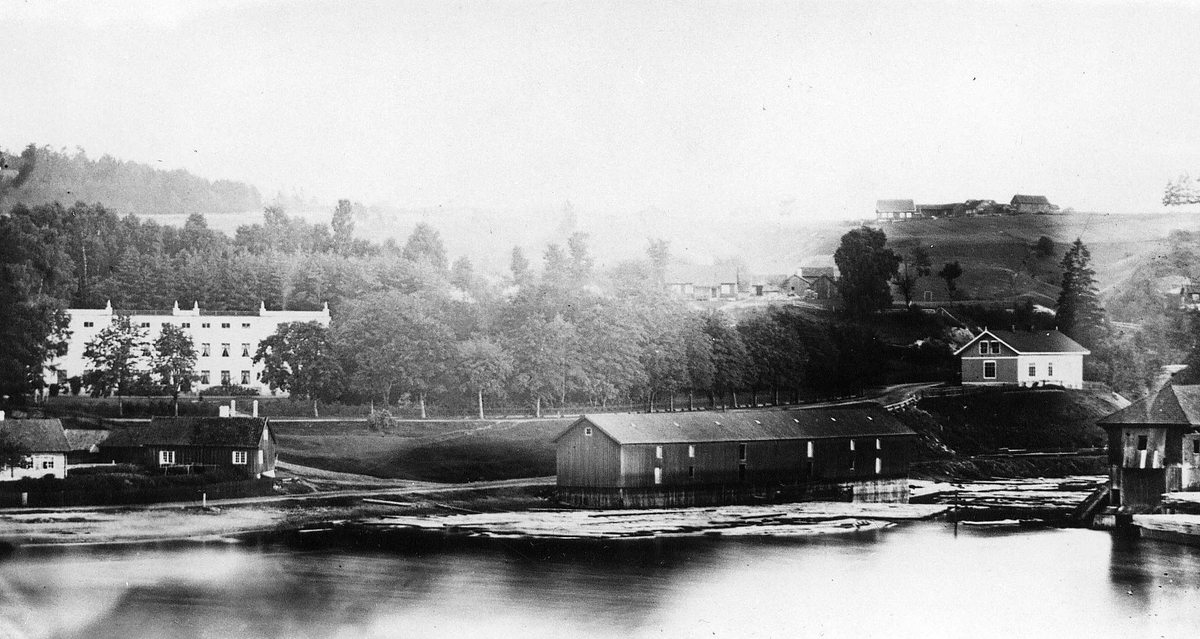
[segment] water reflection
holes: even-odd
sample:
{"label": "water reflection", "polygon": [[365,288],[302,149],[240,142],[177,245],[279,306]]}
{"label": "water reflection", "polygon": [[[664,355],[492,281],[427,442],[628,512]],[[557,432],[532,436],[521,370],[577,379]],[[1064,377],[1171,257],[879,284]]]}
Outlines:
{"label": "water reflection", "polygon": [[472,636],[567,637],[779,637],[906,637],[1171,636],[1190,633],[1200,602],[1200,551],[1189,547],[1119,538],[1086,530],[962,531],[937,523],[921,523],[879,532],[814,538],[649,540],[626,543],[535,543],[515,540],[464,544],[417,538],[299,547],[279,543],[25,550],[0,566],[0,637],[461,637]]}

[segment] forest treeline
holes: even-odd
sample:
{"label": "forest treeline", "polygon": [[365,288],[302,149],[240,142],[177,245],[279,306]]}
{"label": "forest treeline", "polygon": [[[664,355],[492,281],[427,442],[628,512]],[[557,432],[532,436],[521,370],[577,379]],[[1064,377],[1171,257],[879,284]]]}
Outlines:
{"label": "forest treeline", "polygon": [[466,256],[451,261],[436,230],[420,223],[404,245],[353,239],[354,208],[343,200],[328,224],[304,222],[277,208],[266,208],[262,222],[241,227],[231,236],[208,228],[202,215],[193,215],[178,229],[131,215],[120,217],[100,204],[18,206],[0,220],[0,246],[3,250],[4,325],[18,327],[4,333],[5,389],[26,393],[39,382],[41,364],[61,343],[61,308],[79,307],[165,310],[198,302],[204,310],[257,310],[261,302],[271,309],[316,310],[329,303],[334,320],[324,335],[338,370],[337,383],[311,392],[321,399],[386,404],[426,402],[469,406],[478,401],[529,406],[649,404],[687,392],[716,404],[734,401],[733,393],[770,393],[789,400],[801,394],[837,394],[883,380],[888,349],[871,328],[786,307],[771,307],[733,320],[722,313],[699,311],[661,292],[661,274],[670,257],[667,242],[650,242],[644,259],[622,263],[600,274],[583,233],[572,236],[564,247],[553,243],[538,257],[513,247],[509,274],[501,281],[477,276]]}
{"label": "forest treeline", "polygon": [[100,202],[117,211],[147,215],[169,214],[184,215],[195,213],[235,213],[259,210],[262,205],[262,197],[254,186],[231,180],[207,180],[183,170],[164,171],[141,163],[119,160],[107,155],[93,160],[80,148],[73,155],[64,150],[30,144],[19,154],[0,151],[0,210],[7,210],[19,203],[30,205],[77,201]]}

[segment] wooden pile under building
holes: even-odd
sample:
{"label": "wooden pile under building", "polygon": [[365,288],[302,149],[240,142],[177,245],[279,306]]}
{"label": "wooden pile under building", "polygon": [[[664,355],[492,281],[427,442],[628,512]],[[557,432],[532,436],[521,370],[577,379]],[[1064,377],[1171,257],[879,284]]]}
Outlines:
{"label": "wooden pile under building", "polygon": [[581,507],[612,508],[667,507],[793,501],[812,499],[852,501],[908,501],[908,468],[912,456],[916,434],[877,404],[786,411],[772,410],[684,413],[584,415],[557,437],[557,497],[560,502]]}

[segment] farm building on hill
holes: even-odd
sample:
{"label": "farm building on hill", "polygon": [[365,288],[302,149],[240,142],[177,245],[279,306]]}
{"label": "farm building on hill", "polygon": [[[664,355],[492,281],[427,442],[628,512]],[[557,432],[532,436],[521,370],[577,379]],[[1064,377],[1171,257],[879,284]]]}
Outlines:
{"label": "farm building on hill", "polygon": [[1029,386],[1054,385],[1075,389],[1083,388],[1083,359],[1090,351],[1057,330],[1025,331],[1008,331],[993,329],[986,329],[955,353],[961,360],[962,384],[967,385],[1010,385]]}
{"label": "farm building on hill", "polygon": [[16,466],[0,465],[0,480],[8,481],[29,478],[41,478],[49,476],[62,479],[66,476],[66,454],[70,448],[59,419],[4,419],[2,410],[0,412],[0,435],[19,448],[24,454],[23,460]]}
{"label": "farm building on hill", "polygon": [[819,299],[834,299],[839,297],[838,280],[836,267],[801,267],[796,273],[788,277],[782,282],[781,289],[782,293],[789,297],[805,297]]}
{"label": "farm building on hill", "polygon": [[1098,421],[1108,436],[1108,462],[1110,469],[1110,504],[1123,513],[1142,513],[1154,511],[1161,502],[1163,493],[1200,489],[1200,385],[1179,386],[1169,383],[1157,392]]}
{"label": "farm building on hill", "polygon": [[266,418],[248,417],[198,417],[164,418],[155,417],[149,426],[121,428],[115,431],[99,445],[101,459],[161,469],[168,473],[177,470],[189,472],[202,472],[209,468],[232,468],[241,470],[251,477],[274,476],[277,453],[275,436]]}
{"label": "farm building on hill", "polygon": [[877,201],[876,215],[876,219],[881,221],[886,220],[910,219],[917,216],[917,210],[913,200],[909,199],[886,199]]}
{"label": "farm building on hill", "polygon": [[557,446],[557,497],[560,502],[583,507],[612,508],[663,507],[819,499],[870,501],[906,501],[908,468],[916,434],[875,403],[866,405],[786,411],[739,411],[720,413],[600,414],[582,416],[554,440]]}
{"label": "farm building on hill", "polygon": [[1022,195],[1018,194],[1013,196],[1010,205],[1014,213],[1046,213],[1056,209],[1045,196],[1037,195]]}

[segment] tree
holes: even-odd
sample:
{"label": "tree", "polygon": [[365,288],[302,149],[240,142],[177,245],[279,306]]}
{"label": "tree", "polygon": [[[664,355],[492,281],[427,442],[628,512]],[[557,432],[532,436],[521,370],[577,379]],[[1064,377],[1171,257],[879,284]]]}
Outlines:
{"label": "tree", "polygon": [[426,222],[419,222],[408,239],[402,251],[402,257],[416,263],[425,263],[429,265],[437,272],[444,275],[448,272],[448,260],[445,248],[441,240],[439,232]]}
{"label": "tree", "polygon": [[568,249],[570,260],[567,271],[574,284],[578,286],[582,286],[590,281],[595,260],[590,256],[587,244],[588,234],[580,232],[575,232],[568,239]]}
{"label": "tree", "polygon": [[532,280],[532,274],[530,270],[530,263],[519,246],[514,246],[511,251],[510,268],[514,284],[518,286],[526,286],[530,284]]}
{"label": "tree", "polygon": [[1055,243],[1049,236],[1041,236],[1034,245],[1035,254],[1040,258],[1047,258],[1053,255],[1055,248]]}
{"label": "tree", "polygon": [[171,391],[174,415],[178,416],[178,397],[181,392],[189,391],[196,378],[195,368],[197,360],[197,354],[191,337],[181,328],[172,324],[166,324],[153,344],[154,352],[151,362],[151,372],[157,375],[162,385]]}
{"label": "tree", "polygon": [[669,241],[662,239],[651,239],[647,248],[647,256],[650,262],[652,275],[655,284],[661,285],[665,281],[667,269],[670,263],[670,245]]}
{"label": "tree", "polygon": [[537,416],[541,416],[541,404],[543,399],[556,400],[561,410],[568,392],[578,387],[583,378],[582,360],[577,328],[560,314],[555,314],[548,320],[538,314],[531,314],[521,323],[513,335],[510,350],[515,356],[515,374],[513,378],[516,386],[535,402]]}
{"label": "tree", "polygon": [[1200,203],[1200,191],[1195,180],[1186,174],[1180,176],[1175,180],[1169,181],[1164,191],[1164,196],[1162,201],[1164,206],[1176,206],[1190,204]]}
{"label": "tree", "polygon": [[474,283],[473,268],[469,259],[465,256],[461,256],[452,264],[450,281],[452,285],[462,291],[467,292],[472,290]]}
{"label": "tree", "polygon": [[1107,333],[1104,312],[1100,304],[1093,271],[1090,267],[1090,253],[1082,241],[1077,238],[1065,255],[1061,263],[1063,269],[1062,286],[1057,305],[1056,314],[1059,330],[1087,347],[1097,347]]}
{"label": "tree", "polygon": [[918,246],[913,248],[909,254],[901,256],[901,266],[896,275],[897,285],[904,297],[906,306],[911,306],[912,296],[918,278],[930,275],[932,268],[930,257],[924,247]]}
{"label": "tree", "polygon": [[314,417],[318,416],[318,401],[322,399],[331,400],[341,391],[343,370],[335,356],[327,329],[318,322],[287,322],[279,325],[274,333],[261,341],[253,359],[253,363],[262,363],[264,367],[262,378],[273,391],[278,389],[312,401]]}
{"label": "tree", "polygon": [[457,353],[459,372],[462,377],[464,389],[475,392],[477,396],[479,418],[484,420],[484,394],[502,394],[506,382],[513,371],[513,359],[501,345],[484,337],[477,337],[457,345]]}
{"label": "tree", "polygon": [[951,299],[955,298],[957,293],[956,286],[956,281],[963,273],[962,269],[958,261],[954,261],[945,264],[937,275],[946,281],[947,286]]}
{"label": "tree", "polygon": [[[713,364],[715,369],[712,387],[714,394],[719,394],[723,399],[746,385],[748,371],[751,365],[749,355],[740,333],[736,330],[723,313],[713,312],[706,320],[703,330],[712,343]],[[736,408],[736,394],[733,401]]]}
{"label": "tree", "polygon": [[98,332],[94,338],[85,344],[84,358],[91,362],[90,370],[84,374],[83,382],[92,389],[92,393],[97,396],[105,396],[115,393],[119,399],[119,413],[123,415],[123,403],[120,399],[126,394],[129,386],[137,377],[140,360],[146,347],[146,335],[143,329],[132,324],[128,316],[114,316],[111,324]]}
{"label": "tree", "polygon": [[850,231],[841,237],[841,243],[834,256],[835,262],[841,274],[839,286],[844,303],[845,312],[852,317],[862,317],[890,306],[892,301],[889,282],[895,275],[900,259],[893,251],[885,247],[887,237],[881,230],[864,227]]}
{"label": "tree", "polygon": [[354,220],[354,214],[353,207],[350,201],[346,199],[340,199],[333,214],[331,225],[333,233],[333,241],[335,250],[340,254],[348,255],[353,244]]}

